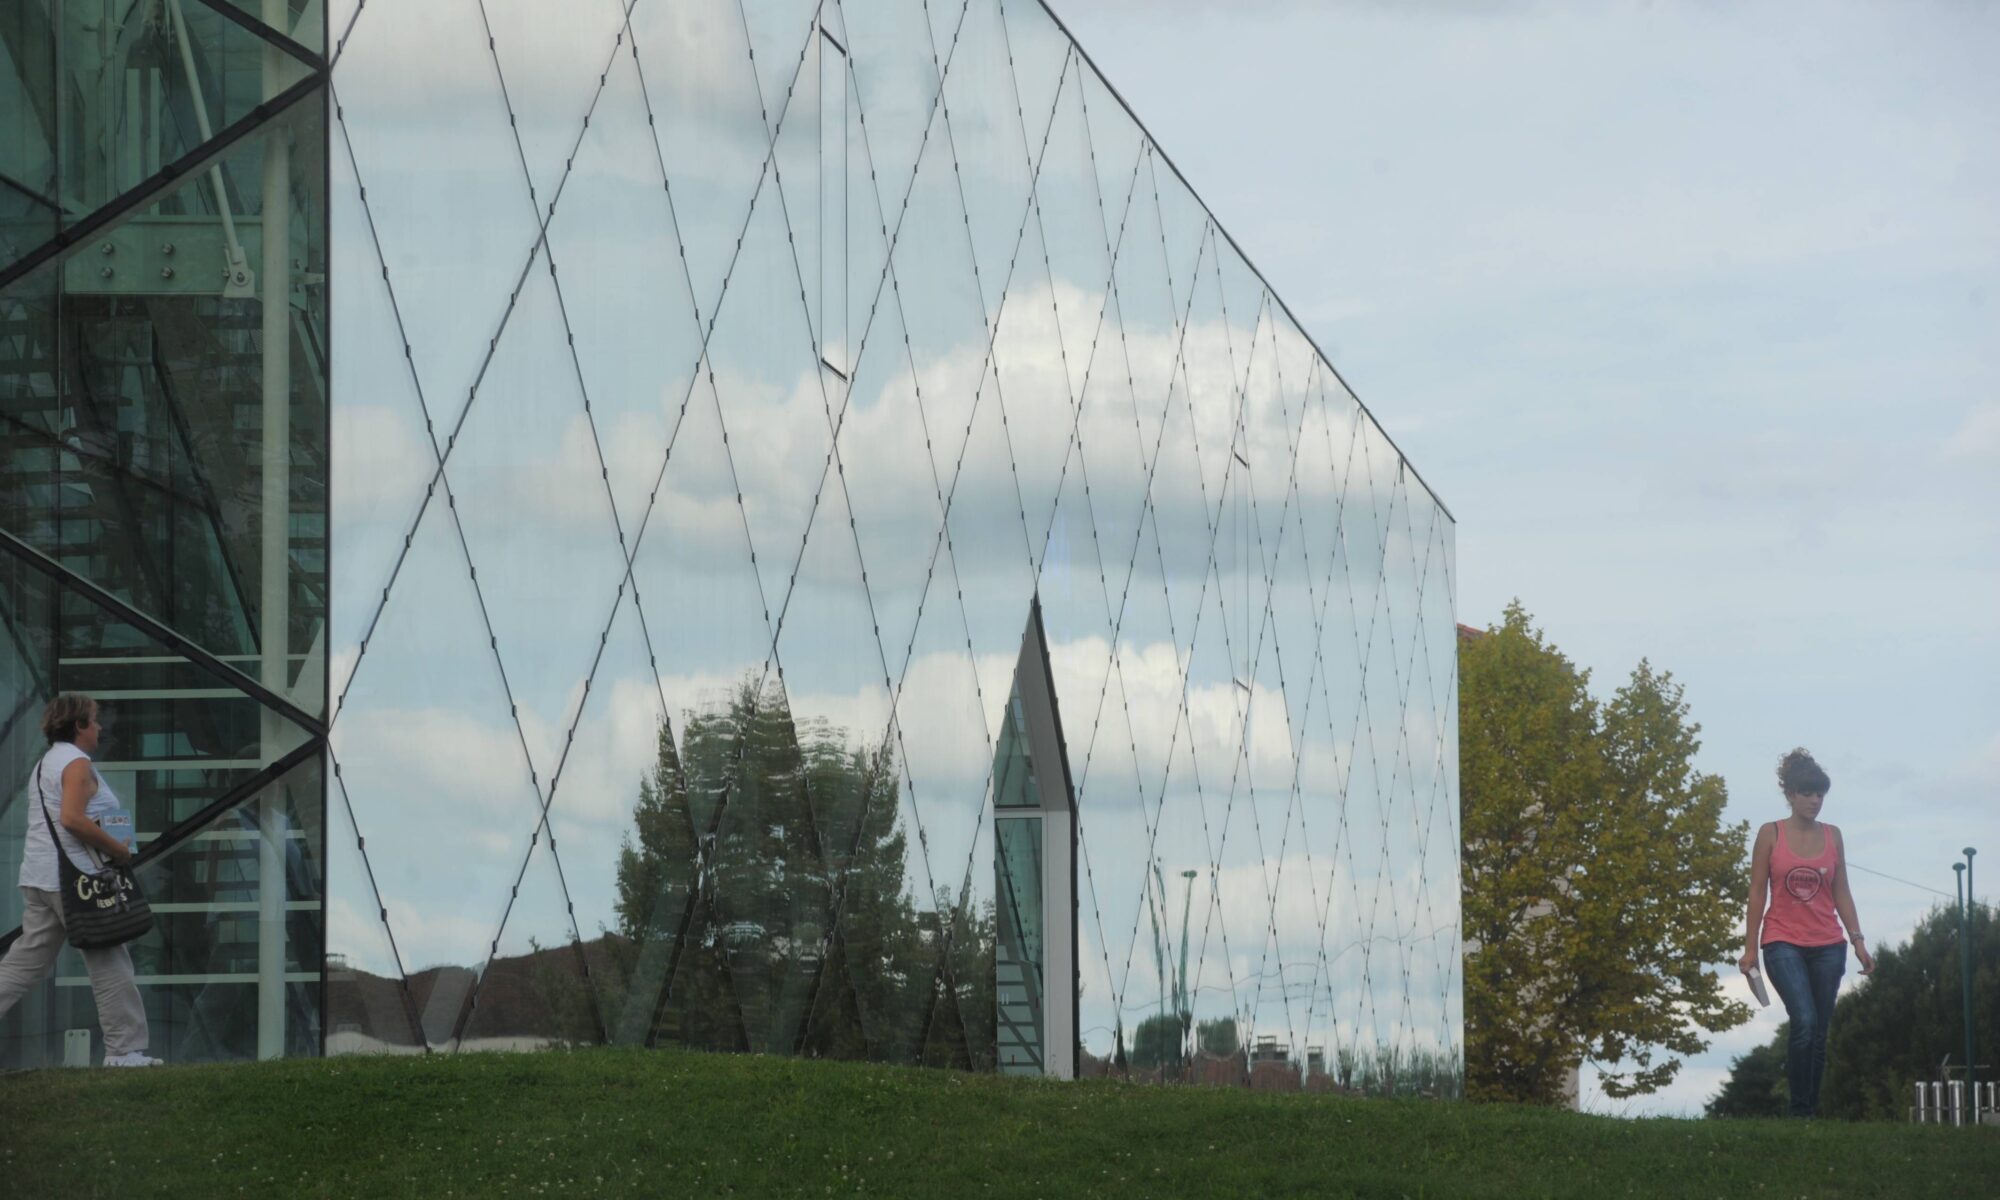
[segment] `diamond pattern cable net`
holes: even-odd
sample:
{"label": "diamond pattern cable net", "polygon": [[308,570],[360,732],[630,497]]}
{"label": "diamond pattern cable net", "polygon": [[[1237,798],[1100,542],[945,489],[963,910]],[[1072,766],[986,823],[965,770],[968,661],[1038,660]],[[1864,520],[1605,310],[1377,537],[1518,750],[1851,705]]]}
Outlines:
{"label": "diamond pattern cable net", "polygon": [[1027,0],[896,0],[879,4],[593,1],[555,10],[514,0],[356,1],[332,9],[334,304],[334,405],[333,838],[329,938],[368,1004],[328,1048],[462,1048],[616,1041],[994,1068],[1009,983],[996,980],[996,838],[1016,657],[1037,599],[1075,809],[1075,1061],[1083,1073],[1386,1091],[1455,1091],[1460,1073],[1453,521],[1051,14]]}

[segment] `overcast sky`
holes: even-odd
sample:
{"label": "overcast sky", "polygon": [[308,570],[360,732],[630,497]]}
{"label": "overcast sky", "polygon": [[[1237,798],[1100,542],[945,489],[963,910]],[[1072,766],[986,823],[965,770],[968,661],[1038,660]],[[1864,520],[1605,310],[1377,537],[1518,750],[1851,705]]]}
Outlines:
{"label": "overcast sky", "polygon": [[[1058,3],[1059,16],[1458,519],[1459,620],[1483,626],[1516,596],[1606,693],[1644,656],[1682,680],[1705,735],[1701,766],[1726,778],[1735,820],[1783,816],[1772,768],[1794,743],[1814,749],[1836,781],[1825,816],[1846,829],[1853,863],[1946,891],[1960,846],[1984,848],[1983,897],[2000,871],[2000,306],[2000,74],[2000,8],[1975,4],[1301,4]],[[1770,1037],[1783,1015],[1775,1008],[1721,1040],[1662,1095],[1628,1105],[1590,1096],[1602,1111],[1695,1112],[1724,1076],[1731,1056]],[[1877,875],[1853,875],[1862,925],[1877,944],[1902,940],[1935,896]]]}

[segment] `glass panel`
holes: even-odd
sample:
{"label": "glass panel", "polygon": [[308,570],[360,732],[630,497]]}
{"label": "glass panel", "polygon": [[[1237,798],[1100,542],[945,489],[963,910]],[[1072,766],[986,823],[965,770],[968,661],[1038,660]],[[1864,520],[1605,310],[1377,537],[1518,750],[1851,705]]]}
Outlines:
{"label": "glass panel", "polygon": [[1283,519],[1291,502],[1296,461],[1299,408],[1282,375],[1275,333],[1278,315],[1274,307],[1267,305],[1250,352],[1243,415],[1245,452],[1252,465],[1247,473],[1252,511],[1252,529],[1257,545],[1252,568],[1262,575],[1272,572],[1279,549]]}
{"label": "glass panel", "polygon": [[816,18],[820,0],[767,0],[761,3],[744,5],[738,20],[748,27],[751,57],[755,67],[768,125],[775,131],[782,121],[789,123],[789,106],[805,99],[804,86],[807,81],[800,75],[802,63],[810,58],[810,42],[818,36]]}
{"label": "glass panel", "polygon": [[508,909],[471,999],[458,1050],[513,1050],[594,1044],[605,1040],[598,997],[591,989],[585,968],[585,954],[577,933],[555,848],[545,829],[538,833],[525,866],[504,898]]}
{"label": "glass panel", "polygon": [[53,545],[62,444],[59,435],[62,425],[58,375],[60,305],[58,300],[59,264],[48,264],[8,286],[0,295],[0,364],[0,419],[10,431],[0,461],[0,524],[9,532],[37,546]]}
{"label": "glass panel", "polygon": [[[822,260],[821,183],[825,166],[823,149],[827,118],[821,111],[825,41],[808,10],[796,48],[786,55],[783,65],[784,85],[768,98],[774,123],[783,114],[773,137],[772,167],[762,196],[776,202],[789,240],[789,252],[771,284],[784,284],[803,311],[814,361],[823,361],[825,346],[820,268]],[[837,52],[831,65],[840,66]],[[795,14],[783,14],[788,23]],[[794,37],[788,27],[785,38]]]}
{"label": "glass panel", "polygon": [[[545,216],[560,195],[563,207],[573,199],[565,184],[579,140],[586,132],[586,122],[617,118],[606,108],[606,75],[615,58],[622,58],[625,4],[619,0],[590,0],[554,6],[531,0],[483,0],[479,6],[491,38],[491,50],[510,100],[509,115],[532,181],[536,212]],[[460,52],[476,56],[478,45],[458,46]]]}
{"label": "glass panel", "polygon": [[[1052,285],[1060,336],[1059,351],[1065,363],[1071,395],[1082,396],[1095,371],[1104,370],[1101,360],[1106,298],[1112,276],[1111,257],[1119,211],[1107,212],[1098,191],[1080,85],[1081,63],[1074,60],[1059,93],[1045,140],[1039,144],[1035,182],[1035,219],[1039,222]],[[1099,383],[1112,383],[1108,369]]]}
{"label": "glass panel", "polygon": [[[61,75],[67,98],[60,144],[61,200],[67,212],[83,215],[143,183],[309,74],[306,65],[201,4],[125,7],[121,15],[103,7],[64,4],[59,17]],[[214,204],[241,212],[256,207],[255,176],[234,179],[225,174],[202,182],[223,189]],[[217,257],[201,265],[204,272],[212,268],[255,269],[255,260]]]}
{"label": "glass panel", "polygon": [[[962,245],[969,233],[972,259],[976,262],[984,312],[996,314],[1013,265],[1029,203],[1032,166],[1040,135],[1031,144],[1023,130],[999,0],[974,0],[964,8],[963,22],[958,28],[944,87],[943,116],[967,225],[958,240]],[[905,272],[914,276],[929,259],[927,255],[901,259]]]}
{"label": "glass panel", "polygon": [[[1087,116],[1091,156],[1098,178],[1098,195],[1110,228],[1116,231],[1152,207],[1149,179],[1142,178],[1144,134],[1093,67],[1080,58],[1077,63],[1082,105]],[[1142,243],[1145,254],[1157,257],[1157,240]]]}
{"label": "glass panel", "polygon": [[1196,290],[1196,280],[1216,251],[1211,243],[1214,235],[1208,214],[1182,178],[1162,156],[1154,154],[1149,161],[1148,170],[1163,236],[1167,276],[1180,307],[1184,308]]}
{"label": "glass panel", "polygon": [[[370,4],[358,12],[334,73],[341,109],[340,154],[353,153],[371,220],[367,226],[340,228],[341,246],[380,244],[381,260],[366,270],[386,274],[404,321],[412,359],[440,444],[449,436],[486,360],[537,237],[540,215],[531,202],[500,81],[485,58],[487,34],[476,5]],[[449,58],[457,69],[435,70],[439,57]],[[343,401],[365,397],[341,384]]]}
{"label": "glass panel", "polygon": [[676,229],[678,193],[671,197],[662,185],[653,121],[635,56],[625,53],[614,56],[608,78],[563,187],[563,200],[549,226],[549,254],[561,272],[563,313],[600,445],[619,524],[628,546],[637,540],[691,387],[701,350],[701,330]]}
{"label": "glass panel", "polygon": [[484,380],[471,400],[444,467],[457,505],[450,513],[464,539],[478,591],[538,779],[545,783],[557,766],[560,740],[572,725],[584,680],[601,645],[625,571],[619,528],[612,512],[603,442],[580,393],[554,264],[538,253],[523,283]]}
{"label": "glass panel", "polygon": [[651,517],[636,550],[633,569],[637,600],[644,614],[669,715],[681,725],[683,753],[688,753],[688,714],[727,704],[741,687],[759,688],[770,670],[773,614],[764,594],[748,540],[731,449],[722,429],[708,373],[702,372],[677,423]]}
{"label": "glass panel", "polygon": [[841,433],[848,457],[858,465],[849,474],[849,487],[892,673],[899,676],[917,625],[917,606],[942,593],[935,583],[944,571],[943,503],[952,498],[967,461],[966,442],[981,399],[980,382],[986,368],[987,330],[965,231],[963,202],[952,174],[949,146],[940,129],[925,155],[899,229],[891,278],[870,320],[864,352],[856,366],[854,397]]}
{"label": "glass panel", "polygon": [[800,294],[800,279],[777,186],[761,192],[708,344],[709,368],[721,408],[725,436],[733,434],[731,458],[763,592],[773,612],[782,612],[814,518],[817,497],[835,478],[831,432],[842,408],[843,389],[820,365]]}
{"label": "glass panel", "polygon": [[[1143,1002],[1148,984],[1166,992],[1162,1008],[1173,1024],[1149,1038],[1156,1066],[1168,1075],[1188,1063],[1186,1053],[1193,1028],[1195,953],[1191,943],[1203,918],[1211,884],[1213,858],[1201,803],[1202,777],[1195,758],[1195,736],[1189,725],[1186,710],[1178,706],[1167,717],[1172,723],[1158,754],[1164,760],[1163,793],[1155,819],[1153,857],[1158,873],[1148,901],[1148,929],[1141,934],[1159,945],[1160,964],[1150,972],[1138,967],[1136,989],[1128,1003]],[[1151,926],[1158,919],[1157,933]]]}
{"label": "glass panel", "polygon": [[[408,977],[428,1044],[447,1047],[460,1032],[462,1011],[478,971],[492,954],[491,943],[541,817],[541,796],[523,744],[522,721],[512,710],[451,508],[443,495],[427,509],[377,622],[358,648],[359,657],[331,737],[342,783],[388,923]],[[441,869],[440,848],[448,846],[450,870]]]}
{"label": "glass panel", "polygon": [[[827,477],[784,618],[777,651],[784,691],[795,730],[804,786],[782,794],[772,785],[759,798],[767,806],[788,807],[797,871],[824,879],[904,864],[860,860],[861,855],[925,854],[920,826],[890,833],[898,848],[853,843],[858,834],[882,829],[876,806],[897,803],[898,754],[890,723],[892,685],[886,675],[870,598],[840,475]],[[812,947],[829,934],[834,899],[802,881],[783,920],[767,923],[773,946]],[[776,1029],[796,1034],[793,994],[821,970],[818,961],[786,963],[782,983],[773,978]],[[890,915],[855,910],[858,892],[845,897],[841,920],[880,921]],[[895,903],[886,889],[867,893],[874,903]],[[921,909],[929,898],[919,890],[913,898]]]}
{"label": "glass panel", "polygon": [[[941,484],[930,455],[937,453],[946,472],[954,468],[958,447],[946,450],[938,441],[963,438],[962,426],[948,439],[932,434],[927,394],[920,402],[897,307],[892,298],[871,328],[871,348],[861,357],[840,435],[844,473],[859,542],[868,567],[870,593],[892,679],[902,678],[917,630],[919,610],[953,603],[947,589]],[[829,372],[829,387],[840,386]]]}
{"label": "glass panel", "polygon": [[997,740],[1021,642],[1023,617],[1036,590],[1036,576],[1022,517],[997,379],[989,373],[977,403],[948,517],[946,546],[976,671],[987,736]]}
{"label": "glass panel", "polygon": [[[7,455],[8,529],[311,710],[322,707],[326,603],[325,182],[321,173],[322,107],[312,98],[261,134],[238,143],[215,170],[246,193],[223,222],[206,176],[160,198],[45,274],[40,272],[9,288],[4,342],[21,370],[7,372],[0,397],[20,433]],[[275,257],[283,268],[236,296],[195,264],[234,253],[260,271]],[[263,212],[259,182],[284,189],[291,206],[275,215]],[[290,305],[267,312],[257,289],[285,289]],[[265,252],[265,234],[285,239]]]}
{"label": "glass panel", "polygon": [[[740,749],[741,761],[712,814],[697,810],[697,829],[713,821],[712,878],[706,881],[712,901],[707,932],[710,953],[726,966],[726,987],[748,1051],[794,1054],[811,998],[813,982],[825,959],[830,908],[823,846],[818,837],[809,775],[830,795],[865,789],[867,765],[841,760],[838,749],[819,742],[804,745],[783,691],[774,681],[759,692],[745,689],[724,713],[691,719],[685,738],[697,748]],[[690,775],[707,781],[721,768],[690,763]]]}
{"label": "glass panel", "polygon": [[[645,624],[629,593],[622,598],[587,686],[579,718],[564,740],[559,773],[551,780],[548,833],[566,903],[571,907],[607,1038],[628,1044],[642,1041],[665,981],[665,969],[685,906],[685,890],[665,886],[677,871],[684,885],[688,865],[686,795]],[[554,912],[544,909],[537,919],[558,930]],[[539,933],[543,945],[553,944],[551,934]]]}
{"label": "glass panel", "polygon": [[[314,53],[325,54],[325,4],[320,0],[195,0],[195,5],[226,6],[231,7],[295,41]],[[342,19],[335,32],[343,30],[354,0],[334,0],[334,15]]]}
{"label": "glass panel", "polygon": [[854,78],[852,95],[868,147],[876,201],[890,230],[897,228],[920,153],[925,152],[939,92],[939,80],[924,0],[883,0],[877,3],[842,6],[841,15],[850,36],[846,44]]}
{"label": "glass panel", "polygon": [[0,15],[0,270],[54,236],[61,222],[54,150],[57,143],[57,29],[45,4],[35,0],[10,5]]}
{"label": "glass panel", "polygon": [[[170,1062],[215,1061],[318,1053],[320,1037],[321,911],[323,780],[321,762],[314,756],[138,875],[159,921],[154,932],[132,948],[143,992],[147,990],[153,1054]],[[264,942],[271,941],[283,960],[266,971]],[[282,877],[282,894],[266,895],[264,879]],[[261,1028],[274,1019],[278,1030]],[[158,978],[149,989],[148,973]]]}
{"label": "glass panel", "polygon": [[344,782],[337,781],[328,800],[326,958],[326,1053],[330,1055],[357,1053],[417,1053],[425,1048],[412,997],[360,837],[356,834]]}
{"label": "glass panel", "polygon": [[[962,891],[982,816],[996,751],[987,731],[984,698],[949,572],[931,588],[906,671],[898,682],[897,715],[892,744],[905,763],[914,811],[919,814],[925,851],[935,888]],[[931,894],[934,885],[924,884],[918,894]]]}
{"label": "glass panel", "polygon": [[[150,1033],[149,1054],[176,1064],[317,1053],[320,1036],[321,909],[323,784],[319,759],[310,758],[141,869],[137,877],[155,913],[155,929],[130,946]],[[68,1032],[94,1030],[97,1020],[91,984],[79,952],[65,945],[49,981],[22,999],[0,1028],[0,1064],[13,1069],[69,1063]],[[139,842],[144,843],[160,833],[158,807],[142,799],[137,805]],[[105,763],[102,771],[115,788],[130,776]],[[0,920],[10,927],[19,922],[18,896]],[[267,894],[262,882],[268,878],[278,885]]]}
{"label": "glass panel", "polygon": [[1043,819],[1016,816],[996,819],[996,1014],[998,1063],[1002,1074],[1041,1075],[1046,1071],[1046,1047],[1042,859]]}
{"label": "glass panel", "polygon": [[424,505],[445,503],[438,481],[437,447],[450,428],[438,431],[431,423],[410,356],[397,351],[406,345],[394,293],[382,275],[348,144],[342,138],[331,148],[333,257],[336,286],[331,289],[331,324],[339,333],[330,346],[336,395],[332,408],[332,442],[341,452],[330,456],[330,543],[338,567],[330,621],[329,688],[337,713],[360,643],[375,621]]}
{"label": "glass panel", "polygon": [[[663,158],[679,236],[703,323],[712,318],[754,198],[766,182],[770,143],[766,112],[774,125],[779,106],[760,97],[739,0],[690,0],[684,3],[635,5],[630,13],[632,39],[655,124],[653,131]],[[792,303],[796,287],[780,293]],[[794,56],[807,28],[801,25]]]}
{"label": "glass panel", "polygon": [[[1010,453],[1017,508],[1023,515],[1031,556],[1039,564],[1055,550],[1051,539],[1062,535],[1052,528],[1059,492],[1076,472],[1071,462],[1076,408],[1058,343],[1055,307],[1038,223],[1030,216],[995,329],[992,356],[992,381]],[[1087,537],[1092,526],[1086,522],[1073,530]]]}
{"label": "glass panel", "polygon": [[[217,676],[178,655],[79,592],[8,555],[0,609],[0,766],[8,783],[0,804],[0,875],[10,879],[19,872],[28,822],[38,819],[26,781],[46,746],[38,728],[44,704],[60,691],[84,692],[98,698],[104,730],[95,758],[96,767],[134,818],[142,844],[177,822],[193,816],[220,795],[303,742],[306,734]],[[0,931],[19,925],[21,908],[17,890],[0,891]]]}
{"label": "glass panel", "polygon": [[[1191,438],[1203,495],[1209,507],[1204,525],[1214,530],[1214,538],[1237,537],[1230,532],[1244,521],[1238,498],[1225,495],[1227,482],[1235,477],[1240,449],[1239,408],[1241,378],[1237,375],[1227,337],[1219,284],[1212,257],[1213,239],[1201,246],[1200,270],[1184,283],[1169,276],[1177,286],[1192,289],[1185,300],[1186,314],[1180,337],[1180,378],[1192,428]],[[1225,544],[1216,543],[1213,552],[1225,570],[1233,570],[1238,539]]]}
{"label": "glass panel", "polygon": [[834,764],[826,760],[816,772],[814,815],[837,887],[833,900],[834,923],[804,1043],[809,1052],[841,1057],[909,1058],[925,996],[932,990],[937,952],[922,923],[932,889],[907,778],[895,773],[893,756],[885,751],[871,764],[862,788],[844,788],[827,776]]}
{"label": "glass panel", "polygon": [[[850,288],[848,269],[849,191],[856,166],[866,158],[854,112],[849,102],[850,77],[846,56],[835,44],[837,33],[817,38],[808,53],[817,84],[817,161],[813,181],[816,191],[817,222],[814,232],[818,260],[809,276],[815,286],[808,290],[823,361],[842,373],[850,373],[855,330],[850,328],[848,300]],[[822,9],[822,21],[837,21],[837,14]]]}
{"label": "glass panel", "polygon": [[1063,78],[1072,55],[1072,45],[1041,4],[1003,3],[1002,7],[1016,87],[1029,146],[1039,146],[1052,117],[1058,91],[1064,86]]}

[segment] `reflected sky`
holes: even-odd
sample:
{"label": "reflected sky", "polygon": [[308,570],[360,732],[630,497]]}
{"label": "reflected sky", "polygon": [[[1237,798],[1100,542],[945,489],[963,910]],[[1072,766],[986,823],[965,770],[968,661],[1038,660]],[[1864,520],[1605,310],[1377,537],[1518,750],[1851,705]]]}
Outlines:
{"label": "reflected sky", "polygon": [[[343,110],[334,152],[335,304],[333,748],[404,968],[467,965],[615,928],[619,858],[664,720],[678,737],[751,685],[781,687],[791,722],[864,758],[887,747],[909,854],[903,887],[919,906],[992,900],[991,765],[1030,599],[1039,593],[1079,805],[1081,1018],[1085,1050],[1106,1057],[1160,1001],[1153,928],[1187,908],[1192,1007],[1289,1044],[1454,1055],[1457,1038],[1456,921],[1452,521],[1055,26],[1034,4],[872,5],[813,24],[812,6],[685,5],[657,13],[608,1],[559,18],[534,5],[487,5],[495,51],[472,3],[362,10],[334,75]],[[379,974],[397,967],[361,893],[332,901],[330,939]],[[1154,857],[1177,891],[1148,882]]]}

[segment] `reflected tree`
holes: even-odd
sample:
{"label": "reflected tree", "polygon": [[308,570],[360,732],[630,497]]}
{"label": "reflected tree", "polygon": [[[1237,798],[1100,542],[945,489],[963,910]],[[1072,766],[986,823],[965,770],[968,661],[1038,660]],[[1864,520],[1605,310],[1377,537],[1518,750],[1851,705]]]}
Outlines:
{"label": "reflected tree", "polygon": [[648,958],[672,967],[650,1040],[710,1049],[910,1061],[974,1068],[992,1063],[992,913],[942,891],[921,909],[911,886],[909,837],[899,819],[898,760],[887,742],[867,743],[824,721],[795,722],[781,686],[744,679],[722,703],[688,715],[678,750],[670,729],[660,729],[655,763],[644,779],[617,865],[617,930],[603,938],[619,977],[643,980]]}

